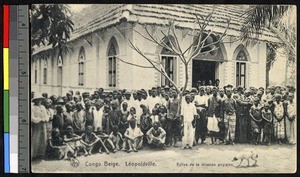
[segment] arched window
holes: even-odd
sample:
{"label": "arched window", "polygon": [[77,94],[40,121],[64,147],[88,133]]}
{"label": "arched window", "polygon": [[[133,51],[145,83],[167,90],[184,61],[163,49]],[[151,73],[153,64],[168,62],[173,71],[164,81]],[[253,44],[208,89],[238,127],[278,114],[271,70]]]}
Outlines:
{"label": "arched window", "polygon": [[79,73],[78,82],[79,85],[82,86],[84,85],[84,73],[85,67],[84,69],[85,57],[85,51],[83,47],[81,47],[79,52],[78,63],[79,68],[78,73]]}
{"label": "arched window", "polygon": [[108,81],[109,87],[116,87],[116,56],[118,53],[118,48],[117,43],[114,37],[112,37],[109,43],[108,54]]}
{"label": "arched window", "polygon": [[246,68],[247,70],[246,66],[247,56],[244,50],[240,50],[238,54],[237,53],[236,62],[236,86],[239,86],[246,87]]}
{"label": "arched window", "polygon": [[[168,76],[172,81],[176,83],[177,69],[177,67],[176,56],[174,52],[167,49],[168,48],[163,48],[161,52],[161,57],[160,57],[163,67],[165,70]],[[163,75],[161,75],[161,86],[172,86],[172,83]],[[174,39],[172,36],[169,36],[165,38],[164,41],[168,46],[171,46],[170,41],[170,40],[173,41],[172,44],[175,44]]]}

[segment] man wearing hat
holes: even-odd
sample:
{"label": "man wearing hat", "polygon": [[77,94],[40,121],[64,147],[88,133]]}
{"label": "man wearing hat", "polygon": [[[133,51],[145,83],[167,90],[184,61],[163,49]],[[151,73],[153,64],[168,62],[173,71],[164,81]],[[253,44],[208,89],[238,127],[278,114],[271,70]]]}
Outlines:
{"label": "man wearing hat", "polygon": [[43,159],[45,157],[47,141],[47,131],[46,126],[49,119],[46,108],[41,104],[45,99],[45,98],[41,96],[37,96],[31,100],[34,103],[31,108],[31,128],[32,132],[31,143],[31,160],[39,159]]}
{"label": "man wearing hat", "polygon": [[196,108],[195,106],[191,101],[190,95],[189,94],[185,96],[185,99],[186,103],[181,105],[181,114],[184,126],[184,136],[182,142],[182,149],[188,148],[192,149],[193,144],[194,140],[194,130],[195,132],[193,125],[194,119],[196,118],[197,114]]}
{"label": "man wearing hat", "polygon": [[207,131],[207,121],[206,114],[207,102],[208,98],[205,94],[204,89],[205,91],[204,86],[200,86],[202,87],[199,87],[199,95],[196,95],[195,98],[194,102],[197,110],[198,118],[196,119],[195,136],[195,140],[197,144],[198,142],[201,137],[201,144],[204,144],[206,139]]}

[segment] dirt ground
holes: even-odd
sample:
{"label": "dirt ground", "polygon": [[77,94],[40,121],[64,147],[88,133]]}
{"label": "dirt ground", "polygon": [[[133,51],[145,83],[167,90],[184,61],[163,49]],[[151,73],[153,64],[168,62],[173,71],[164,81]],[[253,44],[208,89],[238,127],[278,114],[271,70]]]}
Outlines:
{"label": "dirt ground", "polygon": [[[45,173],[61,173],[65,172],[72,173],[294,173],[297,165],[296,160],[296,145],[273,145],[269,146],[244,144],[228,145],[205,145],[200,145],[194,146],[192,150],[188,149],[182,150],[179,148],[170,147],[165,150],[152,150],[145,148],[137,152],[133,152],[129,153],[120,151],[114,154],[93,154],[87,157],[81,156],[77,158],[79,163],[76,167],[72,166],[70,160],[50,161],[43,160],[38,162],[32,162],[32,172]],[[243,154],[248,153],[252,151],[258,154],[258,159],[257,166],[252,166],[254,161],[250,160],[250,167],[247,167],[247,161],[244,160],[241,167],[237,167],[240,161],[232,161],[233,157],[238,154]]]}

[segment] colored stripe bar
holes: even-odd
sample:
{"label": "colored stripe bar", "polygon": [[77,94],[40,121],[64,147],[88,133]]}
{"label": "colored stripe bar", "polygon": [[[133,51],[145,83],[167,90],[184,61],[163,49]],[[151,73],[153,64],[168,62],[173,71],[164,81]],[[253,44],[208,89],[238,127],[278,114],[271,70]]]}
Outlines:
{"label": "colored stripe bar", "polygon": [[4,133],[4,173],[10,173],[10,158],[9,143],[10,145],[9,141],[9,137],[10,139],[9,133]]}
{"label": "colored stripe bar", "polygon": [[9,90],[9,49],[7,48],[3,48],[3,73],[4,77],[3,75],[4,79],[4,90]]}
{"label": "colored stripe bar", "polygon": [[9,16],[10,18],[9,13],[9,5],[3,5],[3,48],[8,48],[9,46]]}
{"label": "colored stripe bar", "polygon": [[4,132],[7,133],[9,132],[9,92],[8,90],[4,90],[4,105],[3,103],[4,107]]}

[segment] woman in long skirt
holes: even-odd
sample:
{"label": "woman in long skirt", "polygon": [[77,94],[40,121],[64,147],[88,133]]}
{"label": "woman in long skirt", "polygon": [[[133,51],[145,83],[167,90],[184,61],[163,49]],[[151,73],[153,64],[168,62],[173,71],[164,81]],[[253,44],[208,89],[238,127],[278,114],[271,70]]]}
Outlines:
{"label": "woman in long skirt", "polygon": [[45,156],[47,141],[47,130],[46,126],[48,121],[49,121],[49,117],[47,114],[46,108],[42,105],[41,106],[41,102],[45,99],[42,97],[37,97],[32,100],[33,104],[31,110],[32,111],[31,116],[31,136],[32,134],[31,141],[31,158],[32,160],[39,159],[43,159]]}

